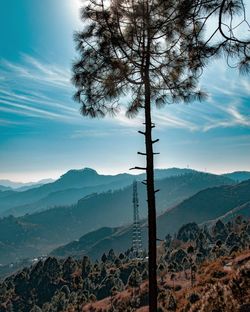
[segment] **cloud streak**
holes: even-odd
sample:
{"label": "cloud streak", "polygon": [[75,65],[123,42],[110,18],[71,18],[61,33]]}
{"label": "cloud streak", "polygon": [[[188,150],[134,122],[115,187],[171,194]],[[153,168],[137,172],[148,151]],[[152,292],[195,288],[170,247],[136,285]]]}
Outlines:
{"label": "cloud streak", "polygon": [[209,124],[205,126],[204,125],[203,131],[208,131],[212,129],[219,128],[229,128],[238,126],[239,127],[250,127],[250,116],[243,115],[240,111],[235,105],[236,104],[231,104],[223,109],[223,111],[227,113],[227,116],[224,117],[224,119],[211,120]]}
{"label": "cloud streak", "polygon": [[[7,60],[2,60],[0,68],[0,78],[1,82],[0,95],[0,110],[7,113],[53,120],[70,123],[82,123],[77,104],[72,101],[73,88],[70,82],[70,71],[57,65],[43,62],[29,55],[23,54],[21,64],[12,63]],[[154,122],[158,125],[159,129],[173,128],[186,130],[191,132],[200,131],[206,132],[218,128],[245,127],[250,127],[249,111],[246,107],[246,101],[249,101],[250,95],[250,83],[246,78],[233,75],[231,71],[226,69],[222,62],[216,62],[207,70],[201,83],[209,92],[209,99],[204,103],[193,103],[189,105],[171,105],[166,107],[161,110],[153,110],[153,116]],[[118,125],[125,129],[134,128],[140,128],[144,120],[143,114],[139,114],[135,119],[128,119],[125,115],[125,106],[121,106],[119,114],[114,118],[106,117],[106,124]],[[12,120],[6,119],[6,124]],[[96,132],[91,134],[94,137]],[[112,134],[112,131],[106,132]]]}
{"label": "cloud streak", "polygon": [[63,88],[71,88],[70,79],[70,71],[60,67],[53,64],[47,64],[43,63],[32,57],[25,54],[23,54],[23,64],[18,64],[12,63],[6,60],[2,60],[2,64],[3,70],[2,68],[3,73],[2,74],[5,79],[12,78],[13,73],[19,77],[26,79],[56,87]]}
{"label": "cloud streak", "polygon": [[33,116],[40,117],[44,117],[54,119],[61,119],[59,118],[65,119],[63,118],[67,119],[71,117],[67,116],[56,113],[50,111],[37,108],[16,102],[13,101],[1,100],[1,104],[16,108],[21,110],[19,111],[23,113],[23,115],[27,115],[27,113],[26,111],[34,113]]}
{"label": "cloud streak", "polygon": [[12,63],[6,60],[2,60],[0,68],[0,76],[2,79],[0,90],[0,111],[7,113],[6,118],[6,123],[12,119],[11,115],[17,115],[27,117],[31,117],[47,119],[63,122],[78,122],[80,118],[77,107],[71,98],[70,72],[67,70],[52,64],[46,64],[28,55],[22,55],[23,64],[18,64]]}
{"label": "cloud streak", "polygon": [[102,129],[93,129],[79,130],[75,130],[73,134],[71,136],[72,139],[87,138],[103,138],[113,136],[117,136],[117,133],[119,133],[119,136],[130,135],[136,134],[135,133],[134,129],[128,128],[130,129],[122,128],[124,129],[118,128],[109,128],[104,130]]}

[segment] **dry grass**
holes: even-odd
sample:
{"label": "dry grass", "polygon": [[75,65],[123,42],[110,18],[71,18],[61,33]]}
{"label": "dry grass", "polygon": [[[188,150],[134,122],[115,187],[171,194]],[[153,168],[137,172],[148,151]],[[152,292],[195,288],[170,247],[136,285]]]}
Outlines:
{"label": "dry grass", "polygon": [[[174,281],[170,279],[170,274],[165,274],[162,284],[159,280],[160,291],[173,294],[176,299],[177,305],[176,312],[208,312],[212,311],[225,312],[238,312],[242,304],[250,303],[250,280],[243,274],[249,274],[250,270],[250,251],[248,250],[241,253],[238,253],[230,257],[223,257],[208,263],[204,263],[199,269],[197,273],[195,285],[191,288],[190,281],[186,279],[184,272],[177,273]],[[147,295],[148,289],[148,282],[143,282],[140,287],[140,292],[128,288],[112,298],[115,305],[121,308],[117,311],[124,311],[135,295],[142,297]],[[106,312],[110,311],[111,303],[111,297],[86,305],[83,309],[82,312]],[[148,306],[143,306],[132,311],[140,312],[148,312]],[[190,295],[197,294],[200,298],[195,302],[190,302]],[[163,301],[159,301],[160,305],[166,306],[163,298]],[[176,288],[177,286],[180,286],[177,291]],[[169,311],[165,309],[164,311]]]}

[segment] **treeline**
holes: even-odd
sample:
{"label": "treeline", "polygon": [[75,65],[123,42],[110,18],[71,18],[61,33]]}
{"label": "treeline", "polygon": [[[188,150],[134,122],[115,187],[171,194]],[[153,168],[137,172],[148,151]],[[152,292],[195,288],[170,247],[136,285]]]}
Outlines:
{"label": "treeline", "polygon": [[[132,311],[136,308],[147,305],[148,296],[147,291],[141,291],[141,285],[147,281],[148,275],[147,259],[146,254],[134,260],[131,249],[116,255],[112,249],[108,253],[103,255],[99,261],[93,262],[86,256],[81,259],[68,258],[64,260],[59,260],[53,257],[49,257],[45,261],[41,261],[5,279],[0,285],[0,311],[16,312],[41,311],[45,312],[60,311],[81,311],[91,303],[107,298],[109,303],[108,311]],[[200,227],[194,223],[190,223],[181,227],[177,234],[172,237],[168,235],[158,248],[158,269],[159,287],[164,286],[159,293],[163,296],[165,291],[167,306],[165,311],[176,310],[176,298],[174,294],[182,288],[181,284],[178,285],[178,279],[182,271],[186,283],[193,287],[196,282],[196,276],[200,266],[221,257],[236,253],[241,250],[249,249],[250,242],[250,225],[249,221],[238,216],[236,219],[225,224],[220,220],[210,227]],[[133,289],[133,299],[125,307],[122,300],[115,300],[117,293]],[[172,282],[166,286],[165,281],[167,275]],[[222,273],[214,272],[215,277]]]}

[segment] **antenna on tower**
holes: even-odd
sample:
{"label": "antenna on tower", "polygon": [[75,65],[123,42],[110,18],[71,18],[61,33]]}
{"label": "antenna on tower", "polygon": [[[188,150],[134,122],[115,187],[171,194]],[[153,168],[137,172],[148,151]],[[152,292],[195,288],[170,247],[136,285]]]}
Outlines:
{"label": "antenna on tower", "polygon": [[134,215],[133,226],[133,231],[132,250],[133,256],[134,258],[138,258],[142,256],[143,252],[142,246],[141,229],[139,217],[139,206],[138,195],[137,186],[137,182],[136,179],[133,183],[133,211]]}

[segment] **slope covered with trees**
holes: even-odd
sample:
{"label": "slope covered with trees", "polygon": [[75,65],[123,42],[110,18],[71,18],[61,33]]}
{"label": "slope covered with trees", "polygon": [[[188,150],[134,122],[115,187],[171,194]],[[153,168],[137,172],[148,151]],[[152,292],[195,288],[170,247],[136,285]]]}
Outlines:
{"label": "slope covered with trees", "polygon": [[[238,185],[215,187],[204,190],[187,199],[158,216],[157,220],[158,228],[158,238],[162,240],[167,233],[172,234],[186,222],[194,222],[204,224],[212,224],[216,222],[216,219],[222,219],[226,221],[229,221],[239,214],[250,217],[250,195],[249,191],[250,185],[250,180],[237,184]],[[85,252],[94,259],[100,257],[102,253],[112,248],[117,252],[121,251],[125,248],[129,248],[131,243],[132,231],[132,227],[123,227],[114,233],[103,238],[90,245],[86,248],[84,244],[84,237],[77,242],[71,243],[54,251],[54,255],[62,256],[74,254],[81,254],[81,250]],[[147,225],[146,222],[142,225],[142,237],[144,245],[146,247],[147,237]],[[77,252],[74,253],[74,246],[77,246]]]}
{"label": "slope covered with trees", "polygon": [[[224,223],[219,220],[210,228],[200,227],[194,223],[186,224],[180,228],[175,237],[167,235],[158,248],[157,274],[159,282],[158,301],[161,311],[191,311],[199,311],[203,312],[212,311],[212,307],[219,307],[224,311],[234,312],[248,310],[241,310],[249,304],[249,294],[250,254],[249,250],[250,238],[250,222],[240,216],[230,222]],[[145,311],[148,301],[148,270],[146,258],[132,259],[130,250],[116,255],[112,249],[105,253],[94,263],[86,256],[76,259],[70,257],[59,260],[53,257],[42,260],[6,278],[0,282],[0,312],[15,311],[21,312],[34,311],[89,311]],[[102,232],[103,235],[109,234],[105,228]],[[209,300],[209,296],[213,296],[213,301]]]}
{"label": "slope covered with trees", "polygon": [[[145,179],[145,175],[141,174],[136,176],[128,174],[106,175],[99,174],[94,170],[89,168],[85,168],[81,170],[71,170],[64,174],[57,180],[52,183],[48,183],[39,187],[38,185],[30,189],[21,192],[18,190],[6,192],[0,192],[0,216],[6,216],[10,215],[19,216],[29,213],[33,213],[37,211],[46,209],[57,206],[62,206],[74,204],[80,199],[87,195],[94,193],[99,193],[111,190],[119,189],[130,185],[135,178],[139,180]],[[168,169],[155,169],[155,175],[156,179],[162,179],[168,177],[182,175],[186,173],[192,173],[196,171],[189,169],[170,168]]]}
{"label": "slope covered with trees", "polygon": [[[64,207],[60,207],[17,218],[11,217],[0,219],[0,263],[5,263],[22,258],[46,254],[59,245],[67,243],[78,238],[84,234],[102,227],[115,227],[130,224],[132,219],[132,185],[121,190],[107,192],[100,194],[93,194],[82,199],[76,205]],[[233,183],[230,179],[219,176],[200,173],[194,173],[167,178],[158,181],[157,185],[161,190],[157,199],[159,213],[182,201],[202,189],[213,186]],[[140,209],[141,217],[146,217],[146,199],[145,190],[141,184],[139,190]]]}
{"label": "slope covered with trees", "polygon": [[[66,192],[66,196],[62,200],[68,200],[67,204],[71,204],[77,202],[77,200],[84,196],[94,192],[108,190],[103,187],[107,184],[112,184],[108,187],[113,190],[115,183],[118,188],[130,184],[133,178],[131,175],[123,174],[112,176],[99,175],[95,170],[87,168],[81,170],[70,170],[53,183],[49,183],[26,191],[13,193],[9,196],[4,198],[0,201],[2,214],[8,215],[12,213],[15,214],[20,215],[36,210],[50,206],[61,204],[63,202],[58,201],[62,194],[58,194],[57,198],[52,201],[47,200],[41,201],[40,200],[45,198],[52,193],[55,197],[55,193],[66,190],[80,189],[77,195],[81,197],[70,199],[70,192]],[[33,203],[33,205],[27,205]]]}
{"label": "slope covered with trees", "polygon": [[218,218],[233,209],[250,201],[250,194],[249,190],[250,184],[250,179],[236,185],[216,187],[202,191],[173,208],[160,216],[158,220],[158,231],[159,235],[163,235],[167,227],[169,233],[173,233],[179,226],[185,222],[190,222],[194,221],[198,223]]}
{"label": "slope covered with trees", "polygon": [[235,171],[235,172],[224,174],[223,174],[224,176],[234,180],[237,182],[242,182],[246,180],[250,179],[250,172],[246,171]]}

